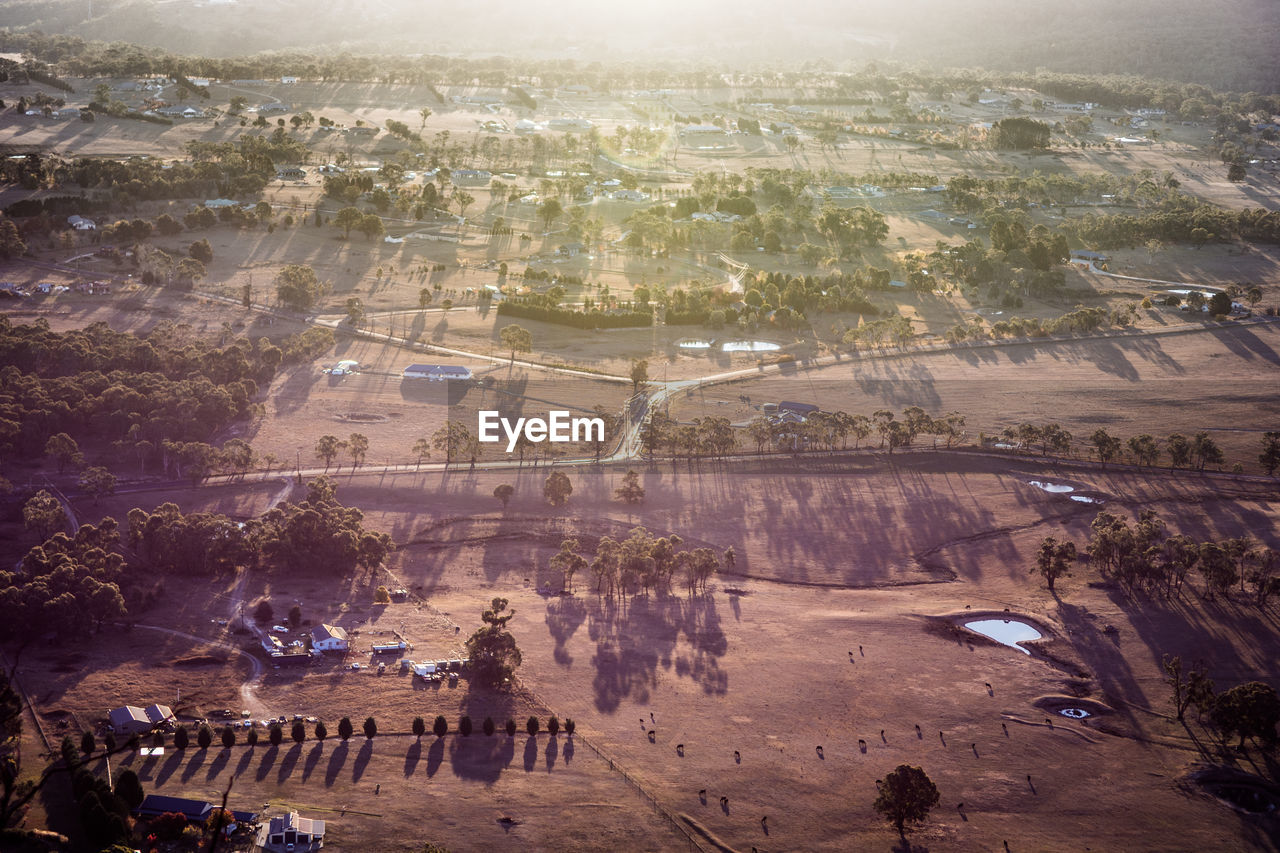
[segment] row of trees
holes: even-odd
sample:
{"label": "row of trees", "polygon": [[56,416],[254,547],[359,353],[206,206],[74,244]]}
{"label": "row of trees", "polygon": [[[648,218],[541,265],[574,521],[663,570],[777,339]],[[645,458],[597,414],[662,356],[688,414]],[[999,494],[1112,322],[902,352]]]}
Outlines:
{"label": "row of trees", "polygon": [[[1156,466],[1163,456],[1168,456],[1170,468],[1203,470],[1208,466],[1220,467],[1226,463],[1225,455],[1215,439],[1206,431],[1200,431],[1189,437],[1181,433],[1173,433],[1163,440],[1144,433],[1124,440],[1111,434],[1104,428],[1097,428],[1086,440],[1089,451],[1102,465],[1126,461],[1139,466]],[[1041,425],[1025,422],[1016,426],[1007,427],[1000,433],[1003,441],[1021,450],[1032,451],[1038,449],[1041,455],[1072,455],[1075,438],[1057,422]],[[1268,431],[1260,439],[1261,446],[1258,460],[1270,476],[1280,467],[1280,432]]]}
{"label": "row of trees", "polygon": [[[879,410],[870,415],[817,411],[806,414],[803,419],[761,415],[749,422],[745,429],[746,437],[755,444],[757,453],[763,453],[767,446],[790,451],[847,449],[851,437],[856,450],[861,441],[874,434],[880,437],[880,446],[890,451],[911,446],[920,435],[929,435],[943,439],[948,447],[963,435],[964,416],[954,412],[942,417],[932,417],[916,405],[903,410],[900,420],[891,410]],[[725,417],[698,418],[689,424],[679,424],[664,413],[657,410],[651,414],[641,428],[640,440],[645,453],[651,455],[664,452],[673,456],[722,458],[738,450],[739,434]]]}
{"label": "row of trees", "polygon": [[[1199,542],[1184,534],[1169,535],[1164,522],[1154,510],[1144,510],[1134,525],[1112,512],[1100,511],[1091,524],[1092,534],[1083,552],[1091,564],[1105,576],[1114,579],[1128,592],[1142,591],[1150,595],[1178,597],[1189,574],[1194,570],[1204,579],[1204,598],[1212,600],[1219,595],[1228,595],[1238,582],[1242,595],[1251,589],[1250,599],[1260,608],[1265,608],[1272,597],[1280,592],[1280,553],[1248,537],[1240,537]],[[1058,578],[1069,575],[1078,554],[1074,543],[1049,537],[1041,543],[1032,572],[1040,574],[1052,591]]]}
{"label": "row of trees", "polygon": [[581,553],[578,539],[568,539],[562,542],[559,552],[551,559],[551,568],[562,573],[564,589],[571,590],[574,574],[587,569],[593,577],[598,595],[625,597],[639,591],[666,594],[678,583],[682,583],[690,595],[705,591],[707,582],[724,564],[728,569],[734,566],[735,555],[731,547],[721,555],[711,548],[680,549],[685,541],[678,535],[654,538],[645,527],[635,527],[626,539],[618,541],[608,536],[602,537],[597,544],[593,557],[589,560]]}

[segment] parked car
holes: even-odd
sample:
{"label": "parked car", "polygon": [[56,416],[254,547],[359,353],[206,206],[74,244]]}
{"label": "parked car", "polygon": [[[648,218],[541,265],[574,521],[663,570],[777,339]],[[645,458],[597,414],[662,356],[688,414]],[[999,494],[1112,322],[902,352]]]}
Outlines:
{"label": "parked car", "polygon": [[323,372],[328,375],[339,376],[351,375],[355,373],[359,366],[358,361],[352,360],[343,360],[338,362],[335,366],[323,369]]}

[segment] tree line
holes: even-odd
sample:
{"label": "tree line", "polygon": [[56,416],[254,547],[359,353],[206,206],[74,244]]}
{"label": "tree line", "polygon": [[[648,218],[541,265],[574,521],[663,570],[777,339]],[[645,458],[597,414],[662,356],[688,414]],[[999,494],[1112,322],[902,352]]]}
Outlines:
{"label": "tree line", "polygon": [[[43,319],[31,325],[16,325],[0,316],[0,392],[0,454],[54,455],[61,468],[84,463],[78,444],[86,442],[136,458],[141,468],[158,460],[170,467],[181,445],[207,442],[228,425],[253,413],[260,387],[270,382],[282,365],[307,360],[332,345],[332,332],[315,329],[284,339],[279,347],[263,337],[255,344],[242,337],[222,347],[186,336],[166,321],[146,335],[112,331],[104,322],[65,332],[53,332]],[[63,436],[50,447],[51,437]]]}
{"label": "tree line", "polygon": [[1193,569],[1201,576],[1204,586],[1202,596],[1207,600],[1229,596],[1236,584],[1261,609],[1280,591],[1280,552],[1245,536],[1199,542],[1184,534],[1170,534],[1165,523],[1154,510],[1144,510],[1133,524],[1116,513],[1101,510],[1091,524],[1091,536],[1081,551],[1070,541],[1047,537],[1040,545],[1032,572],[1042,575],[1052,591],[1058,578],[1069,575],[1072,564],[1082,555],[1105,578],[1113,580],[1126,592],[1177,598]]}

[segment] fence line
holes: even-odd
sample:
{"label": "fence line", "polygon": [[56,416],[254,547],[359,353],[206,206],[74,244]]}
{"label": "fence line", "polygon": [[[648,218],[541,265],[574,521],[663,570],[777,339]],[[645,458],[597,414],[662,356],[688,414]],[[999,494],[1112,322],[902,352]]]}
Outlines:
{"label": "fence line", "polygon": [[[616,761],[598,746],[594,744],[583,734],[575,732],[574,739],[586,746],[603,761],[641,796],[660,817],[666,820],[687,843],[690,853],[705,853],[704,849],[685,822],[677,818],[665,807]],[[539,704],[551,711],[551,706],[529,687],[522,685],[522,689]]]}

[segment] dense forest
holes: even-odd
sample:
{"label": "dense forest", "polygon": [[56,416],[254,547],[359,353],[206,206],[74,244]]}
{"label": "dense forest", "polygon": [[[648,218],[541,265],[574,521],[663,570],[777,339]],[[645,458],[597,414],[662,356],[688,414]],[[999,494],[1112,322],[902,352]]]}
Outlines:
{"label": "dense forest", "polygon": [[0,438],[0,458],[52,456],[62,468],[85,466],[81,445],[92,446],[118,460],[135,460],[142,470],[158,460],[176,474],[208,473],[214,462],[209,444],[225,426],[253,415],[260,387],[270,382],[282,365],[309,359],[333,344],[328,330],[309,330],[275,345],[264,337],[255,343],[241,337],[221,347],[189,336],[171,323],[162,323],[146,336],[117,332],[100,323],[65,333],[52,332],[43,319],[30,326],[13,325],[7,317],[0,317]]}

